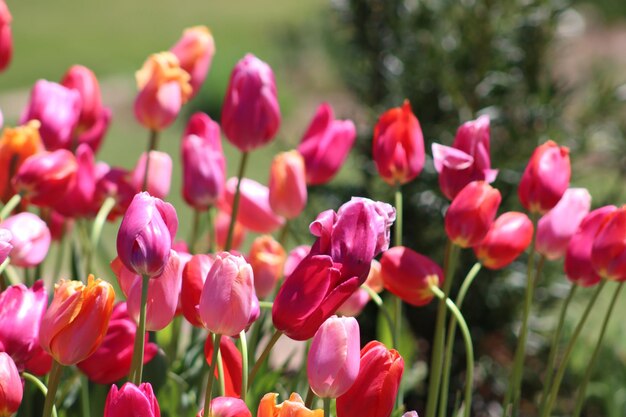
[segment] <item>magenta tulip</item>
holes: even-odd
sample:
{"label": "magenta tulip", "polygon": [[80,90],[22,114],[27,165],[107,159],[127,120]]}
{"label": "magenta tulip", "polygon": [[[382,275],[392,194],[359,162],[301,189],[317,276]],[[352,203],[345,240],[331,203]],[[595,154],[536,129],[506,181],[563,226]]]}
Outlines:
{"label": "magenta tulip", "polygon": [[[159,151],[150,151],[149,155],[148,178],[146,186],[146,191],[152,196],[161,199],[165,199],[169,193],[170,189],[172,172],[172,160],[168,153]],[[137,192],[142,191],[148,154],[144,151],[141,155],[131,175],[130,182]]]}
{"label": "magenta tulip", "polygon": [[367,278],[364,284],[360,287],[337,309],[337,313],[341,315],[355,317],[359,315],[371,298],[368,291],[362,287],[367,286],[372,291],[379,294],[383,289],[383,283],[381,273],[381,263],[374,259],[372,262]]}
{"label": "magenta tulip", "polygon": [[112,385],[106,400],[104,410],[104,417],[128,417],[133,416],[140,417],[160,417],[160,410],[158,402],[150,383],[141,383],[138,387],[130,382],[126,382],[119,390],[116,385]]}
{"label": "magenta tulip", "polygon": [[[253,417],[245,402],[238,398],[228,397],[218,397],[213,399],[212,399],[210,407],[211,412],[209,417]],[[196,417],[204,417],[204,408],[197,415]]]}
{"label": "magenta tulip", "polygon": [[44,260],[48,252],[51,241],[51,235],[46,223],[33,213],[27,212],[23,212],[12,216],[0,223],[0,227],[9,230],[12,235],[11,244],[13,248],[10,253],[11,261],[15,266],[30,267],[38,265]]}
{"label": "magenta tulip", "polygon": [[17,368],[14,362],[8,354],[4,352],[0,352],[0,417],[9,417],[15,413],[16,413],[22,401],[23,395],[23,385]]}
{"label": "magenta tulip", "polygon": [[93,211],[97,212],[104,202],[107,197],[112,197],[115,201],[115,205],[108,216],[108,220],[113,221],[118,217],[125,214],[137,192],[136,188],[130,183],[130,174],[126,169],[117,167],[111,167],[107,164],[99,161],[96,165],[96,187],[93,204]]}
{"label": "magenta tulip", "polygon": [[11,25],[12,17],[4,0],[0,0],[0,72],[5,70],[9,66],[12,56],[13,46]]}
{"label": "magenta tulip", "polygon": [[93,151],[87,144],[80,144],[76,151],[76,158],[77,164],[76,179],[73,184],[68,190],[63,199],[58,202],[54,207],[57,212],[67,217],[87,217],[93,215],[95,216],[94,201],[96,190],[96,168]]}

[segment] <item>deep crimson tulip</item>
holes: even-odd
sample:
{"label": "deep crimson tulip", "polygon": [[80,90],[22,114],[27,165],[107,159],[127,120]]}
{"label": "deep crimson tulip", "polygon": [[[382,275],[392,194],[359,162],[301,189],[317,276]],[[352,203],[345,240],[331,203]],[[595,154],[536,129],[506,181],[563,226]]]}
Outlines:
{"label": "deep crimson tulip", "polygon": [[[253,417],[245,402],[238,398],[234,398],[229,396],[224,397],[217,397],[212,399],[210,407],[211,415],[206,417]],[[204,417],[204,408],[195,416],[198,417]]]}
{"label": "deep crimson tulip", "polygon": [[15,266],[28,267],[38,266],[45,258],[48,253],[51,241],[51,234],[45,222],[39,218],[36,214],[28,212],[22,212],[9,217],[0,224],[3,229],[7,229],[12,234],[11,243],[13,247],[10,253],[11,261]]}
{"label": "deep crimson tulip", "polygon": [[318,409],[312,410],[306,407],[300,395],[296,393],[292,393],[289,398],[282,403],[277,405],[276,402],[278,395],[277,393],[269,393],[264,395],[259,404],[257,415],[257,417],[324,417],[323,409]]}
{"label": "deep crimson tulip", "polygon": [[258,297],[264,298],[271,294],[277,282],[282,276],[286,255],[285,251],[280,243],[275,240],[269,235],[264,235],[256,238],[252,243],[248,257],[251,266],[254,274],[254,280],[255,290]]}
{"label": "deep crimson tulip", "polygon": [[202,323],[197,308],[206,277],[213,263],[213,257],[205,254],[195,254],[187,263],[183,270],[181,296],[182,312],[185,318],[195,327],[202,327]]}
{"label": "deep crimson tulip", "polygon": [[440,286],[444,279],[443,272],[440,266],[430,259],[404,246],[396,246],[384,252],[381,258],[381,275],[385,289],[386,289],[406,302],[416,306],[422,306],[430,303],[434,296],[430,286]]}
{"label": "deep crimson tulip", "polygon": [[116,385],[112,385],[106,400],[104,410],[104,417],[121,417],[125,416],[160,417],[160,408],[156,397],[150,383],[141,383],[138,387],[130,382],[126,382],[119,390]]}
{"label": "deep crimson tulip", "polygon": [[228,140],[242,152],[250,151],[264,145],[273,139],[280,126],[281,117],[273,72],[269,65],[251,54],[247,55],[237,63],[231,74],[223,105],[221,122],[223,130]]}
{"label": "deep crimson tulip", "polygon": [[142,153],[130,177],[130,182],[137,192],[142,191],[147,159],[149,154],[148,179],[147,177],[146,191],[152,196],[161,199],[165,199],[169,193],[170,189],[172,172],[172,160],[168,153],[159,151],[151,151]]}
{"label": "deep crimson tulip", "polygon": [[554,142],[550,140],[535,149],[523,174],[518,189],[518,196],[523,206],[529,211],[535,213],[545,213],[556,205],[569,185],[571,171],[569,155],[569,149],[565,147],[560,147]]}
{"label": "deep crimson tulip", "polygon": [[8,66],[11,60],[13,48],[11,25],[12,17],[4,0],[0,0],[0,72],[5,70]]}
{"label": "deep crimson tulip", "polygon": [[337,399],[336,405],[338,417],[351,417],[355,416],[366,417],[385,417],[390,416],[393,409],[404,367],[403,359],[396,350],[389,350],[381,343],[377,341],[371,341],[361,350],[360,369],[356,381],[348,391]]}
{"label": "deep crimson tulip", "polygon": [[534,228],[531,220],[524,213],[516,212],[506,212],[499,216],[493,223],[484,239],[477,245],[473,247],[474,253],[483,266],[493,270],[501,269],[513,262],[520,254],[524,252],[531,242]]}
{"label": "deep crimson tulip", "polygon": [[392,185],[397,184],[404,184],[416,178],[422,171],[425,160],[424,141],[420,123],[413,113],[409,101],[405,100],[402,106],[390,109],[381,115],[375,127],[372,152],[374,161],[379,174],[383,180]]}
{"label": "deep crimson tulip", "polygon": [[33,120],[24,125],[13,128],[5,128],[0,139],[0,197],[5,204],[17,192],[14,188],[11,180],[26,159],[32,155],[43,151],[44,147],[39,133],[40,121]]}
{"label": "deep crimson tulip", "polygon": [[283,275],[285,278],[291,275],[297,266],[309,253],[311,249],[311,245],[299,245],[291,250],[287,256],[284,266]]}
{"label": "deep crimson tulip", "polygon": [[605,215],[603,222],[595,236],[593,243],[591,254],[591,259],[593,267],[598,274],[603,278],[614,281],[626,281],[626,206],[623,206]]}
{"label": "deep crimson tulip", "polygon": [[332,107],[327,103],[322,103],[318,108],[297,149],[303,157],[306,168],[306,180],[309,185],[318,185],[326,183],[332,179],[343,165],[356,139],[356,129],[354,123],[350,120],[335,120]]}
{"label": "deep crimson tulip", "polygon": [[[242,370],[243,364],[242,357],[240,352],[231,338],[227,336],[222,336],[220,340],[220,353],[222,357],[224,371],[225,389],[225,395],[229,397],[234,397],[238,398],[241,396],[242,382]],[[210,367],[213,354],[213,342],[210,333],[204,345],[204,354],[206,362]],[[217,380],[218,377],[218,370],[216,366],[214,375]]]}
{"label": "deep crimson tulip", "polygon": [[474,181],[465,186],[452,202],[445,215],[445,227],[446,233],[451,241],[455,244],[463,248],[471,247],[480,243],[487,233],[494,220],[501,201],[501,195],[499,191],[483,181]]}
{"label": "deep crimson tulip", "polygon": [[269,202],[272,209],[275,213],[288,219],[292,219],[298,217],[305,207],[307,202],[307,190],[304,161],[298,151],[282,152],[275,156],[270,167],[269,190]]}
{"label": "deep crimson tulip", "polygon": [[57,212],[67,217],[86,217],[94,214],[94,201],[96,189],[96,168],[93,151],[87,144],[80,144],[76,151],[76,158],[77,164],[76,179],[73,184],[68,190],[63,199],[58,202],[54,207]]}
{"label": "deep crimson tulip", "polygon": [[22,401],[23,395],[23,385],[17,368],[11,357],[6,352],[0,352],[0,417],[9,417],[16,413]]}
{"label": "deep crimson tulip", "polygon": [[210,68],[215,51],[215,46],[213,36],[207,27],[203,26],[196,26],[185,29],[182,36],[179,40],[170,50],[178,59],[180,63],[180,67],[190,75],[190,83],[192,90],[190,98],[194,96],[200,89],[205,79]]}

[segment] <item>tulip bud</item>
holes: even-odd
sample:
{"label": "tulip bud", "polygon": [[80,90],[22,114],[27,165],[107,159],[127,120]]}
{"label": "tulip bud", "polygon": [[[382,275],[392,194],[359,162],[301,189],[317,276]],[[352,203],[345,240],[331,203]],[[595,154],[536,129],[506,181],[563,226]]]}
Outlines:
{"label": "tulip bud", "polygon": [[178,220],[175,209],[172,205],[150,195],[146,192],[136,194],[121,223],[117,238],[117,250],[119,258],[126,268],[138,274],[153,276],[160,274],[165,266],[170,255],[171,244],[174,239],[178,225]]}
{"label": "tulip bud", "polygon": [[104,411],[104,417],[140,416],[143,417],[160,417],[160,410],[158,402],[150,383],[141,383],[138,387],[130,382],[126,382],[119,390],[116,385],[112,385],[106,400]]}
{"label": "tulip bud", "polygon": [[181,145],[183,177],[183,197],[188,204],[198,210],[205,210],[214,205],[224,192],[226,169],[226,162],[221,143],[219,125],[206,114],[198,112],[191,117],[184,133]]}
{"label": "tulip bud", "polygon": [[518,189],[518,196],[523,206],[529,211],[535,213],[545,213],[556,205],[568,187],[571,173],[568,147],[559,147],[554,141],[548,141],[535,149],[523,174]]}
{"label": "tulip bud", "polygon": [[[210,407],[211,415],[206,417],[252,417],[251,413],[247,407],[245,402],[238,398],[233,398],[229,396],[224,397],[219,397],[212,399]],[[197,415],[196,417],[204,417],[204,408]]]}
{"label": "tulip bud", "polygon": [[383,289],[383,283],[381,275],[381,265],[377,260],[372,260],[370,271],[364,284],[360,287],[337,309],[337,313],[341,315],[355,317],[359,315],[371,298],[367,290],[362,287],[367,286],[371,290],[379,294]]}
{"label": "tulip bud", "polygon": [[264,298],[271,294],[278,280],[282,275],[284,265],[286,257],[285,251],[281,245],[269,235],[265,235],[256,238],[251,245],[250,252],[248,258],[254,274],[254,281],[257,297]]}
{"label": "tulip bud", "polygon": [[15,413],[16,413],[22,401],[23,395],[23,385],[17,367],[9,355],[4,352],[0,352],[0,417],[9,417]]}
{"label": "tulip bud", "polygon": [[41,346],[59,363],[63,365],[72,365],[85,359],[95,352],[102,341],[106,333],[115,298],[113,287],[108,283],[90,275],[86,287],[81,281],[68,281],[62,280],[56,284],[53,300],[42,319],[39,335]]}
{"label": "tulip bud", "polygon": [[381,274],[385,288],[386,289],[406,302],[415,306],[423,306],[428,304],[434,297],[431,286],[440,286],[444,278],[442,268],[429,258],[403,246],[397,246],[386,251],[381,258]]}
{"label": "tulip bud", "polygon": [[253,274],[251,266],[240,256],[235,256],[225,251],[217,254],[205,281],[198,308],[199,314],[204,327],[213,333],[233,336],[237,335],[246,328],[252,312],[252,303],[255,296]]}
{"label": "tulip bud", "polygon": [[491,226],[485,238],[477,245],[473,247],[474,253],[483,266],[493,270],[501,269],[513,262],[530,244],[532,239],[534,227],[530,219],[525,214],[517,212],[506,212],[498,217]]}
{"label": "tulip bud", "polygon": [[96,168],[93,151],[87,144],[80,144],[76,151],[77,170],[76,175],[76,179],[73,184],[68,190],[64,198],[57,203],[54,208],[57,212],[67,217],[86,217],[90,215],[94,215],[93,210],[96,187]]}
{"label": "tulip bud", "polygon": [[11,261],[13,265],[24,267],[32,267],[40,264],[45,258],[48,252],[51,241],[51,237],[50,232],[45,222],[36,215],[29,212],[24,212],[11,216],[1,223],[0,227],[9,230],[12,235],[11,244],[13,248],[10,253]]}
{"label": "tulip bud", "polygon": [[418,120],[412,112],[409,101],[405,100],[403,106],[390,109],[381,115],[375,127],[373,143],[373,157],[379,174],[383,180],[392,185],[408,183],[420,174],[424,165],[425,157],[423,134]]}
{"label": "tulip bud", "polygon": [[307,408],[299,394],[293,392],[290,396],[289,399],[278,405],[276,403],[278,395],[277,393],[269,393],[264,395],[259,404],[257,415],[257,417],[324,417],[324,413],[322,409],[311,410]]}
{"label": "tulip bud", "polygon": [[544,256],[549,260],[555,260],[565,255],[569,241],[578,228],[584,217],[588,214],[591,204],[591,196],[587,190],[582,188],[573,188],[565,191],[560,201],[547,213],[540,219],[537,226],[536,247],[536,251]]}
{"label": "tulip bud", "polygon": [[352,385],[356,379],[359,372],[360,350],[360,334],[358,322],[353,317],[342,317],[332,316],[320,326],[313,338],[307,361],[307,374],[310,387],[317,396],[323,398],[336,398],[345,393]]}
{"label": "tulip bud", "polygon": [[270,171],[269,186],[269,202],[272,209],[276,214],[283,216],[288,219],[296,218],[306,206],[307,198],[307,192],[304,161],[301,155],[296,151],[282,152],[274,157]]}
{"label": "tulip bud", "polygon": [[42,141],[38,131],[40,124],[38,121],[30,121],[25,125],[14,128],[8,128],[4,129],[0,142],[0,196],[4,204],[17,192],[11,183],[12,178],[27,158],[44,150]]}
{"label": "tulip bud", "polygon": [[[220,339],[220,349],[219,353],[222,357],[224,378],[225,396],[240,398],[242,390],[242,377],[243,361],[241,353],[231,338],[223,335]],[[211,366],[214,345],[211,335],[208,335],[204,348],[204,354],[207,365]],[[217,367],[214,367],[214,376],[217,380],[219,373]]]}
{"label": "tulip bud", "polygon": [[269,65],[251,54],[248,54],[238,62],[232,72],[223,105],[221,123],[225,134],[229,141],[242,152],[250,151],[264,145],[273,139],[280,126],[281,118],[273,72]]}
{"label": "tulip bud", "polygon": [[213,37],[208,28],[204,26],[196,26],[185,29],[182,36],[179,40],[170,50],[178,59],[180,63],[180,67],[190,75],[190,83],[192,90],[190,98],[194,96],[200,89],[205,79],[210,68],[215,51],[215,45]]}
{"label": "tulip bud", "polygon": [[297,266],[309,253],[311,249],[311,245],[301,245],[292,249],[289,253],[285,261],[283,273],[284,278],[290,276]]}
{"label": "tulip bud", "polygon": [[12,17],[4,0],[0,0],[0,71],[4,71],[8,66],[11,60],[13,47],[11,25]]}
{"label": "tulip bud", "polygon": [[199,303],[202,290],[207,275],[213,263],[213,257],[203,254],[192,255],[192,257],[184,267],[183,272],[181,295],[182,312],[185,318],[195,327],[202,327],[202,324],[197,307]]}
{"label": "tulip bud", "polygon": [[334,120],[333,109],[328,103],[322,103],[317,110],[297,149],[304,159],[307,183],[311,185],[318,185],[326,183],[334,177],[345,161],[356,139],[356,129],[352,120]]}
{"label": "tulip bud", "polygon": [[593,267],[600,276],[608,280],[615,281],[626,281],[626,205],[605,215],[603,222],[595,236],[593,243],[591,254],[591,259]]}
{"label": "tulip bud", "polygon": [[445,216],[445,227],[446,233],[451,241],[455,244],[463,248],[471,247],[480,243],[487,233],[495,218],[501,200],[501,196],[499,191],[483,181],[475,181],[468,184],[454,199],[448,209]]}
{"label": "tulip bud", "polygon": [[348,391],[337,399],[336,405],[337,411],[337,417],[350,417],[354,416],[367,417],[376,417],[389,416],[393,409],[404,367],[404,361],[396,350],[389,350],[381,343],[377,341],[371,341],[361,350],[360,361],[360,369],[356,381]]}
{"label": "tulip bud", "polygon": [[[149,156],[148,177],[145,191],[152,196],[161,199],[165,199],[169,193],[170,189],[172,172],[172,160],[168,153],[159,151],[150,151]],[[141,155],[131,175],[130,182],[137,192],[142,190],[148,154],[144,151]]]}
{"label": "tulip bud", "polygon": [[170,125],[176,118],[183,104],[187,102],[192,92],[192,88],[189,83],[190,75],[180,67],[178,58],[171,52],[162,52],[150,56],[144,63],[143,67],[135,73],[139,92],[134,103],[134,112],[137,119],[144,127],[153,131],[161,131]]}

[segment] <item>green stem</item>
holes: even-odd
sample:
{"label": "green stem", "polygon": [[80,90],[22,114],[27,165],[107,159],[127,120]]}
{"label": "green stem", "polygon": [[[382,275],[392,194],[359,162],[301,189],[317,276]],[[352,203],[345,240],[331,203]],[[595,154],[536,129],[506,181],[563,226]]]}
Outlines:
{"label": "green stem", "polygon": [[81,405],[82,417],[90,417],[90,408],[89,389],[88,380],[85,375],[81,375],[80,384],[81,382],[81,401],[80,399]]}
{"label": "green stem", "polygon": [[248,359],[248,351],[246,335],[245,329],[240,332],[240,336],[242,359],[242,372],[241,395],[241,400],[245,402],[247,393],[248,383],[248,366],[249,368]]}
{"label": "green stem", "polygon": [[58,279],[63,265],[63,261],[65,257],[66,247],[67,249],[67,243],[66,234],[63,235],[57,245],[57,255],[55,260],[53,273],[52,278],[52,282],[56,282]]}
{"label": "green stem", "polygon": [[6,276],[8,280],[10,285],[15,285],[21,282],[18,273],[12,265],[9,264],[5,266],[5,276]]}
{"label": "green stem", "polygon": [[6,219],[17,206],[20,202],[22,197],[19,193],[13,196],[0,211],[0,221],[2,221]]}
{"label": "green stem", "polygon": [[140,312],[139,323],[136,331],[133,355],[131,364],[129,380],[137,386],[141,383],[142,376],[144,354],[145,334],[147,304],[149,281],[150,277],[147,275],[142,275],[141,307]]}
{"label": "green stem", "polygon": [[323,415],[325,417],[330,417],[330,406],[331,398],[324,398],[323,401],[323,408],[324,406]]}
{"label": "green stem", "polygon": [[[45,398],[47,395],[48,390],[47,387],[43,384],[44,383],[40,380],[35,376],[27,372],[22,372],[21,376],[26,380],[31,382],[43,395]],[[52,411],[52,417],[57,417],[57,413],[56,408],[53,404]]]}
{"label": "green stem", "polygon": [[[396,215],[394,237],[394,246],[402,246],[403,220],[403,197],[401,187],[402,186],[398,183],[395,189],[395,203]],[[394,326],[392,330],[392,337],[393,345],[396,350],[399,350],[399,343],[402,330],[402,314],[403,316],[402,299],[396,295],[394,302]],[[402,382],[400,381],[396,404],[397,407],[401,407],[404,402],[404,391]]]}
{"label": "green stem", "polygon": [[305,402],[305,407],[311,409],[315,395],[311,387],[309,386],[306,397]]}
{"label": "green stem", "polygon": [[224,369],[221,351],[218,354],[217,361],[218,377],[218,381],[219,385],[218,385],[220,397],[225,395],[225,384]]}
{"label": "green stem", "polygon": [[0,274],[4,273],[5,269],[6,269],[10,262],[10,258],[8,256],[0,265]]}
{"label": "green stem", "polygon": [[93,258],[95,252],[96,252],[102,233],[103,228],[109,214],[114,207],[116,202],[114,197],[109,196],[104,201],[97,214],[93,223],[90,238],[90,249],[88,253],[86,264],[87,264],[86,273],[88,274],[92,272]]}
{"label": "green stem", "polygon": [[213,253],[215,250],[215,243],[216,237],[214,231],[214,209],[215,208],[211,207],[207,210],[207,214],[208,220],[207,219],[208,235],[209,237],[208,242],[208,253]]}
{"label": "green stem", "polygon": [[156,149],[157,145],[158,136],[158,132],[152,129],[150,132],[147,151],[146,154],[146,160],[142,184],[142,191],[147,191],[148,179],[149,175],[150,155],[152,151]]}
{"label": "green stem", "polygon": [[193,217],[191,235],[189,241],[189,249],[191,254],[196,254],[196,245],[198,240],[200,228],[200,211],[194,208],[193,213]]}
{"label": "green stem", "polygon": [[583,406],[586,395],[586,389],[591,378],[591,374],[601,348],[604,336],[615,305],[624,282],[620,282],[612,298],[602,323],[601,329],[591,358],[586,369],[583,380],[578,391],[573,417],[579,417]]}
{"label": "green stem", "polygon": [[233,200],[233,204],[231,212],[231,217],[228,232],[226,243],[224,249],[225,251],[229,251],[231,248],[234,235],[234,230],[237,217],[238,210],[240,198],[240,187],[247,163],[249,152],[242,152],[238,173],[238,179]]}
{"label": "green stem", "polygon": [[431,285],[431,291],[440,299],[443,304],[444,300],[446,305],[450,311],[451,315],[455,316],[462,333],[465,345],[467,358],[466,363],[465,396],[465,403],[463,407],[464,417],[470,417],[471,408],[473,385],[474,356],[470,332],[462,314],[451,299],[447,298],[446,294],[435,285]]}
{"label": "green stem", "polygon": [[390,332],[392,336],[392,342],[394,346],[398,345],[397,337],[394,331],[394,322],[386,307],[385,307],[382,299],[372,288],[364,284],[360,287],[367,292],[370,297],[378,307],[382,313],[389,327]]}
{"label": "green stem", "polygon": [[263,309],[272,309],[273,305],[273,302],[269,301],[259,301],[259,307]]}
{"label": "green stem", "polygon": [[576,341],[581,332],[584,325],[595,302],[606,283],[606,280],[602,280],[598,285],[596,290],[592,296],[577,325],[570,339],[556,374],[545,406],[541,411],[541,416],[546,417],[550,415],[560,387],[569,359]]}
{"label": "green stem", "polygon": [[204,410],[204,416],[211,416],[210,407],[211,402],[212,398],[212,390],[214,378],[214,374],[220,348],[220,344],[222,335],[220,334],[215,334],[215,337],[213,341],[213,351],[212,360],[209,369],[208,379],[205,393]]}
{"label": "green stem", "polygon": [[280,232],[278,241],[282,247],[285,247],[289,233],[289,221],[287,218]]}
{"label": "green stem", "polygon": [[55,398],[56,394],[63,368],[62,365],[55,360],[52,360],[52,366],[50,372],[48,376],[48,389],[45,400],[43,412],[42,417],[51,417],[54,408]]}
{"label": "green stem", "polygon": [[268,343],[260,356],[256,361],[252,370],[249,375],[248,380],[248,389],[250,389],[255,377],[262,365],[268,357],[271,350],[278,340],[283,333],[277,329]]}
{"label": "green stem", "polygon": [[[457,319],[455,315],[451,315],[448,324],[448,328],[446,338],[447,343],[446,344],[443,365],[439,417],[445,417],[447,413],[447,408],[449,384],[453,350],[456,332]],[[473,281],[481,269],[482,265],[477,261],[470,270],[463,281],[455,302],[456,306],[461,309],[465,297]]]}

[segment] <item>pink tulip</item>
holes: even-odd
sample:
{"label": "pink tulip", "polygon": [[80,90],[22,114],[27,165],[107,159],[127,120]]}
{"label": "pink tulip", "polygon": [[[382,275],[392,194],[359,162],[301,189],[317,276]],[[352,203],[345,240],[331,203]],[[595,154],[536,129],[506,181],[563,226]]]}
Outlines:
{"label": "pink tulip", "polygon": [[275,213],[288,219],[296,218],[305,208],[307,200],[307,188],[306,184],[304,160],[298,151],[282,152],[275,156],[270,169],[269,188],[269,202],[272,209]]}
{"label": "pink tulip", "polygon": [[[159,151],[150,151],[149,155],[148,178],[146,190],[151,196],[161,199],[165,199],[169,193],[170,189],[172,172],[172,160],[168,153]],[[131,175],[130,182],[137,191],[142,190],[148,153],[144,152],[141,155]]]}
{"label": "pink tulip", "polygon": [[251,266],[240,256],[235,256],[225,251],[217,254],[213,264],[207,275],[201,295],[198,309],[200,317],[205,328],[214,333],[232,336],[238,335],[248,324],[253,311],[252,306],[253,300],[256,296],[254,292],[254,280]]}
{"label": "pink tulip", "polygon": [[94,201],[96,190],[96,168],[93,151],[87,144],[80,144],[76,151],[76,158],[77,164],[76,179],[73,184],[68,190],[63,199],[58,202],[54,207],[57,212],[66,217],[87,217],[91,215],[95,216],[94,207]]}
{"label": "pink tulip", "polygon": [[145,191],[135,196],[126,213],[119,228],[117,239],[117,253],[122,263],[130,270],[138,274],[145,274],[151,276],[159,275],[163,270],[169,258],[171,246],[178,227],[178,220],[175,209],[172,205],[150,195]]}
{"label": "pink tulip", "polygon": [[283,275],[285,278],[292,274],[292,273],[300,262],[308,255],[311,249],[311,245],[300,245],[291,250],[288,255],[285,262],[284,267]]}
{"label": "pink tulip", "polygon": [[402,417],[419,417],[416,411],[410,411],[403,414]]}
{"label": "pink tulip", "polygon": [[571,238],[577,230],[580,224],[589,211],[591,204],[591,196],[587,190],[582,188],[572,188],[565,191],[560,201],[546,214],[540,219],[537,226],[536,247],[536,251],[544,256],[549,260],[555,260],[564,256],[569,242]]}
{"label": "pink tulip", "polygon": [[477,245],[473,247],[474,253],[483,266],[493,270],[501,269],[513,262],[520,255],[525,251],[530,244],[533,236],[534,229],[533,224],[526,214],[518,212],[506,212],[499,216],[491,226],[483,240]]}
{"label": "pink tulip", "polygon": [[206,114],[198,112],[191,117],[184,133],[181,146],[183,178],[183,197],[188,204],[198,210],[205,210],[214,205],[224,192],[226,171],[226,160],[222,149],[219,125]]}
{"label": "pink tulip", "polygon": [[362,287],[367,285],[373,292],[380,293],[383,289],[383,283],[381,275],[381,263],[373,259],[368,276],[364,284],[360,287],[337,309],[337,313],[341,315],[355,317],[359,315],[371,298],[367,290]]}
{"label": "pink tulip", "polygon": [[284,262],[285,264],[286,254],[281,244],[268,235],[264,235],[256,238],[252,243],[248,257],[249,262],[252,268],[254,275],[254,283],[257,296],[264,299],[272,293],[277,282],[282,277]]}
{"label": "pink tulip", "polygon": [[193,326],[202,327],[202,322],[197,307],[199,303],[202,290],[207,275],[213,263],[213,257],[205,254],[195,254],[183,268],[181,295],[182,312],[184,316]]}
{"label": "pink tulip", "polygon": [[[216,397],[211,402],[210,408],[211,412],[209,417],[253,417],[245,402],[238,398],[226,397]],[[197,415],[196,417],[204,417],[204,408]]]}
{"label": "pink tulip", "polygon": [[319,185],[330,181],[336,174],[344,163],[356,139],[356,129],[352,120],[334,120],[333,109],[328,103],[322,103],[318,108],[297,149],[303,157],[305,162],[307,183],[311,185]]}
{"label": "pink tulip", "polygon": [[12,235],[11,244],[13,248],[10,253],[11,263],[16,266],[27,267],[32,267],[41,263],[45,258],[48,252],[51,241],[51,237],[50,232],[45,222],[36,215],[29,212],[23,212],[12,216],[0,223],[0,227],[9,230]]}
{"label": "pink tulip", "polygon": [[141,383],[138,387],[128,381],[119,390],[116,385],[112,385],[106,400],[104,411],[104,417],[127,417],[131,416],[152,417],[160,417],[160,410],[158,402],[150,383]]}
{"label": "pink tulip", "polygon": [[15,413],[16,413],[22,401],[23,395],[23,384],[16,365],[8,354],[4,352],[0,352],[0,416],[5,417],[9,417]]}
{"label": "pink tulip", "polygon": [[9,229],[0,228],[0,264],[4,263],[7,258],[8,258],[9,254],[13,248],[11,241],[13,237]]}
{"label": "pink tulip", "polygon": [[[228,235],[231,217],[229,214],[222,211],[219,211],[215,219],[214,226],[214,236],[209,236],[209,240],[213,242],[216,249],[221,251],[225,246]],[[238,250],[246,238],[247,232],[246,228],[238,221],[236,221],[234,229],[231,250]]]}
{"label": "pink tulip", "polygon": [[30,359],[26,362],[25,367],[26,371],[39,376],[43,376],[49,373],[51,369],[52,363],[52,357],[43,349],[39,343],[38,343],[33,352],[33,354]]}
{"label": "pink tulip", "polygon": [[191,98],[199,91],[205,79],[210,68],[215,51],[215,46],[213,36],[207,27],[203,26],[196,26],[185,29],[182,36],[179,40],[170,50],[178,59],[180,63],[180,67],[190,75],[190,83],[192,90]]}
{"label": "pink tulip", "polygon": [[626,205],[608,213],[604,217],[603,221],[594,238],[591,253],[591,259],[593,267],[599,276],[608,280],[621,282],[626,281]]}
{"label": "pink tulip", "polygon": [[313,338],[307,361],[307,371],[310,387],[317,396],[323,398],[336,398],[345,393],[352,385],[356,379],[359,372],[360,354],[360,334],[358,322],[353,317],[344,317],[330,316],[320,327]]}
{"label": "pink tulip", "polygon": [[12,17],[4,0],[0,0],[0,71],[4,71],[8,66],[11,60],[13,47],[11,25]]}
{"label": "pink tulip", "polygon": [[264,145],[273,139],[280,126],[281,118],[273,72],[269,65],[251,54],[247,54],[244,58],[240,60],[232,71],[222,110],[222,127],[228,140],[242,152],[250,151]]}

